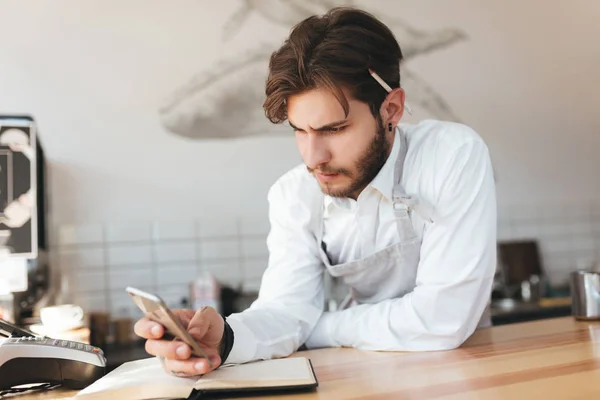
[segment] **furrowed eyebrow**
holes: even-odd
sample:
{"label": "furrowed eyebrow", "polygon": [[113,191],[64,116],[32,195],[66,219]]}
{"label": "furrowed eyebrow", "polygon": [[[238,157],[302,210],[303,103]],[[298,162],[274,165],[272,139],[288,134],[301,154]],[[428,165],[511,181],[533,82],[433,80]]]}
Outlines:
{"label": "furrowed eyebrow", "polygon": [[288,120],[288,124],[295,130],[301,130],[301,129],[295,126],[292,122]]}
{"label": "furrowed eyebrow", "polygon": [[[343,120],[337,121],[330,123],[327,124],[317,128],[313,128],[311,129],[318,132],[325,131],[326,131],[332,128],[334,128],[347,122],[346,118]],[[288,120],[289,125],[294,129],[297,130],[304,130],[295,126],[292,122]]]}

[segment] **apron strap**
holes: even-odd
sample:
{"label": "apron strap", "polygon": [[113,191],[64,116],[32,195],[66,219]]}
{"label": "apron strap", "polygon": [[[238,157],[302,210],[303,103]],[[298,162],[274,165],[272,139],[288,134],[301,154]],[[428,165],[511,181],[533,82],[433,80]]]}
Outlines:
{"label": "apron strap", "polygon": [[[405,191],[401,184],[402,177],[408,148],[407,138],[403,130],[398,127],[400,134],[400,149],[397,158],[394,171],[394,184],[392,194],[393,211],[397,222],[403,220],[413,211],[417,212],[421,217],[430,222],[434,222],[434,211],[432,207],[408,195]],[[407,229],[399,226],[399,231],[401,235]]]}

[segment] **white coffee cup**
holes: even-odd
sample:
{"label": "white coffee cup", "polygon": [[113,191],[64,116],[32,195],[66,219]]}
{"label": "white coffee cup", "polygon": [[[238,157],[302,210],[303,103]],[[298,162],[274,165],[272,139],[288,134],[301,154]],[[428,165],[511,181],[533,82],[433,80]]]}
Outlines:
{"label": "white coffee cup", "polygon": [[83,325],[83,321],[84,313],[82,308],[73,304],[64,304],[55,306],[45,307],[40,310],[40,316],[42,324],[47,328],[58,331],[64,331],[78,328]]}

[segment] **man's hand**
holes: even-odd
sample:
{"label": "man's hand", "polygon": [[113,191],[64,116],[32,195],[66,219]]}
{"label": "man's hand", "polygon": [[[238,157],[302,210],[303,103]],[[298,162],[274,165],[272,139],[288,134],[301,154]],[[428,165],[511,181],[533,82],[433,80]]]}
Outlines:
{"label": "man's hand", "polygon": [[194,376],[204,374],[218,367],[222,361],[219,355],[220,346],[224,331],[224,319],[212,307],[205,307],[197,311],[184,309],[172,311],[179,318],[190,334],[211,359],[212,369],[206,359],[191,356],[191,347],[179,340],[170,341],[161,339],[166,331],[163,326],[144,317],[135,323],[134,331],[138,336],[147,339],[145,348],[148,353],[165,359],[163,364],[168,373],[178,376]]}

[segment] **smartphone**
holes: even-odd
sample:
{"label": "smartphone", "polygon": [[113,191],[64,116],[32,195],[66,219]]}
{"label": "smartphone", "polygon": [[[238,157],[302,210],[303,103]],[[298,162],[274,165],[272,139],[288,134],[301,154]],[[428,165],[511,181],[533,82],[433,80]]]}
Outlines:
{"label": "smartphone", "polygon": [[202,349],[182,324],[179,318],[171,311],[163,300],[157,295],[148,293],[132,287],[127,287],[126,290],[134,302],[145,314],[149,319],[162,325],[165,329],[164,339],[179,339],[190,346],[192,355],[198,357],[205,358],[212,367],[209,357]]}

